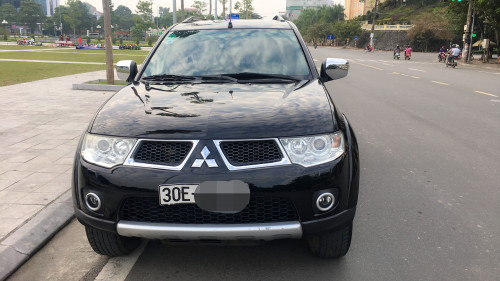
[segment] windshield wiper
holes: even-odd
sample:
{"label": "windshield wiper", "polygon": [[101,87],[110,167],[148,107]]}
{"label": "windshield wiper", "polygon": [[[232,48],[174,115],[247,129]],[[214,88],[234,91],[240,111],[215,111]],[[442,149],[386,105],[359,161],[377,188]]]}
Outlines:
{"label": "windshield wiper", "polygon": [[255,73],[251,72],[243,72],[239,73],[224,74],[221,76],[225,76],[234,78],[238,79],[239,82],[242,82],[242,80],[259,80],[259,81],[271,79],[276,80],[294,81],[295,82],[305,80],[303,79],[302,79],[287,75],[275,74]]}
{"label": "windshield wiper", "polygon": [[188,82],[192,81],[196,79],[196,77],[192,76],[177,75],[167,74],[161,74],[157,75],[154,75],[143,77],[142,80],[149,81],[162,81],[160,82],[166,81],[171,82],[169,81],[182,82]]}
{"label": "windshield wiper", "polygon": [[190,76],[180,75],[164,74],[159,75],[154,75],[143,77],[142,80],[150,82],[167,82],[190,83],[203,83],[208,82],[212,83],[231,82],[238,82],[238,79],[229,76],[221,75],[212,75]]}

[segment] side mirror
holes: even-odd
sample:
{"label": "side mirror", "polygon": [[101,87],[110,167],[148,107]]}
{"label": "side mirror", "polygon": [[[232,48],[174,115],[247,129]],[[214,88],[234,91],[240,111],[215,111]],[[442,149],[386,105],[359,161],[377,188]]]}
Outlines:
{"label": "side mirror", "polygon": [[327,58],[326,60],[322,62],[321,68],[320,75],[322,81],[325,82],[342,78],[346,76],[347,76],[348,71],[349,67],[349,63],[347,60],[338,58]]}
{"label": "side mirror", "polygon": [[116,69],[117,77],[121,80],[123,80],[129,83],[133,81],[138,72],[138,70],[136,62],[132,60],[121,60],[123,61],[119,61],[116,65]]}

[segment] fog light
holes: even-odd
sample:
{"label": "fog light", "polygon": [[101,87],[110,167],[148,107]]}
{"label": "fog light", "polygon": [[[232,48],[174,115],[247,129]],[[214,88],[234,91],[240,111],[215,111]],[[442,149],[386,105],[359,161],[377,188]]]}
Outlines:
{"label": "fog light", "polygon": [[335,198],[333,194],[331,193],[321,193],[323,194],[319,195],[316,201],[316,206],[319,210],[323,211],[327,211],[331,209],[334,206],[335,202]]}
{"label": "fog light", "polygon": [[85,196],[85,200],[87,208],[93,211],[96,211],[100,209],[101,205],[101,201],[99,197],[95,194],[93,193],[89,193]]}

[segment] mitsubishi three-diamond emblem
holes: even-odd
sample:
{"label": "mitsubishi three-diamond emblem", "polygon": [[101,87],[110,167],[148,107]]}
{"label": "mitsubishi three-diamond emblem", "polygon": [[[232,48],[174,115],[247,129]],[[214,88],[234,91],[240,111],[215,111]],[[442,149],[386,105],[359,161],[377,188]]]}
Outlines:
{"label": "mitsubishi three-diamond emblem", "polygon": [[216,159],[207,159],[208,155],[210,154],[210,150],[205,146],[201,152],[203,159],[196,159],[192,165],[192,167],[198,168],[202,167],[203,163],[206,162],[207,166],[211,168],[215,167],[219,167],[218,166],[215,160]]}

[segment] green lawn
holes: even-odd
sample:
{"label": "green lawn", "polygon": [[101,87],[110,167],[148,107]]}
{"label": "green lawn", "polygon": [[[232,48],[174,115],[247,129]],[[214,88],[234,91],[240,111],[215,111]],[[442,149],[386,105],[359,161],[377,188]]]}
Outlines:
{"label": "green lawn", "polygon": [[[58,50],[30,51],[0,52],[0,59],[14,59],[37,60],[64,61],[89,62],[100,62],[105,63],[105,50],[87,50],[65,49],[66,48]],[[144,51],[117,50],[113,50],[113,61],[115,62],[122,60],[133,60],[140,64],[143,62],[148,52]]]}
{"label": "green lawn", "polygon": [[[12,85],[13,84],[38,80],[47,78],[87,72],[105,69],[105,50],[77,50],[73,48],[55,48],[25,46],[9,45],[0,45],[0,50],[16,50],[7,52],[0,52],[0,59],[44,60],[49,61],[93,62],[103,63],[103,65],[71,64],[48,63],[34,62],[10,62],[0,61],[0,86]],[[140,64],[143,62],[149,51],[113,50],[113,60],[115,63],[120,60],[133,60]]]}
{"label": "green lawn", "polygon": [[105,65],[90,65],[68,64],[60,64],[52,63],[48,64],[44,63],[18,62],[6,62],[0,61],[0,86],[3,86],[49,78],[94,71],[105,69]]}
{"label": "green lawn", "polygon": [[50,47],[37,46],[33,46],[17,45],[0,45],[0,50],[24,50],[41,49],[46,49]]}

